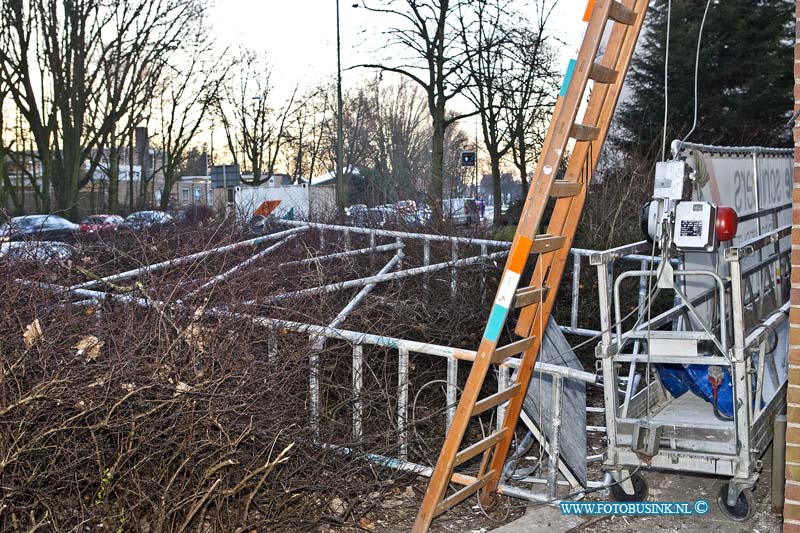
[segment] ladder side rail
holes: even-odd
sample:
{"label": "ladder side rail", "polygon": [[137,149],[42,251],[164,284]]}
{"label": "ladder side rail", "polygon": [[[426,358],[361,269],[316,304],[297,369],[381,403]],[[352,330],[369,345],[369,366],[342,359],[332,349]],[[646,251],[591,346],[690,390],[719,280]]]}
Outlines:
{"label": "ladder side rail", "polygon": [[[645,18],[648,4],[647,0],[630,0],[625,6],[635,6],[637,18],[633,25],[627,26],[615,24],[603,61],[613,62],[621,77],[620,83],[613,85],[595,85],[586,115],[604,125],[601,129],[598,146],[602,147],[622,88],[622,81],[629,68],[635,46]],[[554,218],[563,220],[560,234],[567,236],[568,244],[554,253],[539,257],[531,283],[537,283],[550,268],[547,278],[560,281],[585,200],[589,176],[585,176],[586,183],[581,194],[574,197],[556,200],[565,206],[561,216]],[[511,442],[511,438],[504,438],[496,446],[488,470],[495,473],[480,494],[488,502],[490,492],[496,491]],[[526,392],[542,341],[539,334],[534,343],[524,354],[518,372],[517,381]],[[554,283],[542,304],[523,309],[523,311],[533,311],[533,316],[528,315],[527,331],[516,330],[518,335],[526,336],[531,334],[537,310],[544,317],[549,317],[553,307],[559,283]],[[512,433],[522,408],[525,394],[513,397],[507,408],[504,426]],[[582,167],[590,143],[580,143],[576,146],[585,157],[571,158],[569,166]],[[590,163],[592,170],[596,167],[601,152],[593,149]]]}
{"label": "ladder side rail", "polygon": [[[585,38],[565,96],[558,99],[545,146],[547,155],[537,166],[534,179],[526,200],[523,212],[495,299],[492,312],[502,316],[490,317],[487,331],[481,341],[479,348],[451,426],[448,432],[412,531],[425,532],[438,511],[454,467],[455,459],[464,436],[472,411],[486,377],[501,330],[507,316],[510,304],[503,310],[496,302],[506,296],[510,284],[512,295],[521,277],[509,269],[516,257],[524,256],[526,260],[548,200],[547,196],[535,193],[539,191],[549,191],[556,174],[589,79],[589,72],[601,43],[613,0],[598,0],[588,26]],[[488,481],[496,488],[498,473],[493,473]],[[556,145],[558,149],[552,149],[549,145]]]}

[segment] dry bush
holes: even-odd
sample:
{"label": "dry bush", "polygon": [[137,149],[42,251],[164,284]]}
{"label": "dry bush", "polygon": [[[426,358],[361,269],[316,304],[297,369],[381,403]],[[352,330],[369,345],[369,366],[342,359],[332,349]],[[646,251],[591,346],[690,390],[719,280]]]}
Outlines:
{"label": "dry bush", "polygon": [[[343,241],[331,239],[321,251],[317,232],[307,232],[242,273],[178,305],[177,301],[189,290],[253,254],[251,249],[238,250],[106,285],[96,289],[142,298],[145,306],[111,300],[88,304],[68,295],[18,280],[66,285],[87,280],[87,272],[99,277],[246,238],[235,228],[186,226],[81,243],[74,261],[64,264],[2,263],[0,331],[0,485],[0,529],[5,531],[42,530],[196,531],[306,530],[318,524],[353,525],[376,505],[376,498],[399,474],[359,458],[360,452],[396,456],[398,449],[396,403],[398,384],[397,350],[364,346],[363,437],[359,443],[352,438],[353,393],[350,344],[330,339],[320,351],[320,441],[347,446],[357,452],[349,456],[318,443],[308,425],[310,340],[306,334],[267,328],[249,319],[214,316],[205,311],[215,305],[236,312],[324,325],[330,322],[358,289],[292,299],[261,307],[242,304],[246,300],[262,301],[277,293],[376,273],[393,252],[289,268],[279,267],[282,262],[343,250]],[[424,286],[422,276],[378,285],[342,328],[468,348],[477,346],[500,269],[490,263],[460,270],[458,298],[451,297],[449,269],[432,274]],[[409,400],[409,460],[429,464],[435,460],[443,437],[445,360],[412,353]],[[408,244],[404,267],[421,265],[421,248]],[[434,245],[431,262],[449,260],[450,245]],[[368,247],[367,236],[352,235],[351,248]],[[470,431],[479,435],[489,418],[477,421]],[[37,320],[39,329],[24,337],[25,328]],[[459,379],[463,384],[470,365],[462,365]],[[461,250],[474,256],[479,247]]]}

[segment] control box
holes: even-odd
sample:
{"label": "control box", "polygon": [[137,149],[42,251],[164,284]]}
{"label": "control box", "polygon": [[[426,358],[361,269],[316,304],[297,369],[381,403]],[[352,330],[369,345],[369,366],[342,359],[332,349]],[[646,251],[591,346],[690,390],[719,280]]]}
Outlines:
{"label": "control box", "polygon": [[698,202],[684,201],[676,204],[675,208],[673,232],[673,243],[678,250],[697,250],[714,251],[717,246],[715,226],[716,216],[716,206],[707,202]]}
{"label": "control box", "polygon": [[691,181],[689,177],[691,170],[684,160],[675,161],[657,162],[656,167],[653,198],[657,200],[663,199],[667,199],[673,202],[691,199]]}

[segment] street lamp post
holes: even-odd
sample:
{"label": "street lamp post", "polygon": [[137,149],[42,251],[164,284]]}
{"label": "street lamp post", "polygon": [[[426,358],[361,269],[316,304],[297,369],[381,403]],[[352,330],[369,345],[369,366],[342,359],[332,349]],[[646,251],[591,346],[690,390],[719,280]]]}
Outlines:
{"label": "street lamp post", "polygon": [[336,0],[336,13],[337,67],[337,141],[336,164],[336,190],[338,207],[342,210],[346,205],[344,175],[343,174],[343,143],[342,88],[341,65],[340,25],[339,20],[339,0]]}

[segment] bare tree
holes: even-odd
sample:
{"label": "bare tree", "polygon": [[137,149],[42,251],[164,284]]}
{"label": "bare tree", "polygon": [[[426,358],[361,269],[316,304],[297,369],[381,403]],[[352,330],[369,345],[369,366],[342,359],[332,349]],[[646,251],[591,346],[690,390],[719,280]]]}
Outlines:
{"label": "bare tree", "polygon": [[6,143],[5,103],[10,90],[4,81],[0,78],[0,181],[0,209],[4,214],[9,198],[13,205],[15,213],[19,211],[19,202],[16,193],[16,188],[11,182],[6,165],[6,159],[11,151],[11,145]]}
{"label": "bare tree", "polygon": [[234,163],[246,162],[253,175],[252,180],[242,180],[251,185],[258,185],[268,180],[273,174],[284,146],[289,140],[289,128],[294,110],[294,104],[297,88],[283,105],[276,107],[272,106],[274,88],[271,81],[271,70],[267,64],[252,52],[246,50],[241,53],[239,74],[233,79],[222,85],[217,110],[224,128],[229,149],[234,159]]}
{"label": "bare tree", "polygon": [[[431,206],[437,218],[441,216],[444,181],[444,150],[445,130],[460,119],[475,113],[450,113],[447,104],[465,89],[467,82],[461,73],[468,56],[460,41],[459,11],[469,4],[469,0],[383,0],[381,7],[363,5],[368,10],[390,16],[398,23],[384,33],[388,40],[386,48],[393,56],[402,58],[375,64],[364,64],[360,66],[401,74],[420,86],[426,94],[429,112],[432,120],[432,162],[430,198]],[[404,58],[396,52],[403,49],[407,54]]]}
{"label": "bare tree", "polygon": [[[146,96],[170,52],[178,48],[186,33],[192,31],[191,22],[201,17],[204,10],[203,0],[71,0],[60,2],[56,0],[11,0],[3,3],[0,18],[4,21],[0,39],[0,75],[11,88],[11,96],[25,119],[35,142],[42,169],[42,200],[45,211],[50,209],[50,188],[52,184],[57,209],[75,219],[78,215],[78,190],[89,181],[114,128],[130,112],[133,102]],[[82,165],[90,160],[89,173]]]}
{"label": "bare tree", "polygon": [[508,83],[501,86],[506,106],[507,122],[512,125],[513,142],[511,146],[512,158],[521,178],[523,198],[527,196],[529,184],[528,179],[530,164],[538,160],[544,141],[551,113],[558,93],[559,73],[556,69],[556,59],[555,48],[547,44],[546,28],[551,15],[559,0],[537,0],[533,6],[536,17],[533,23],[533,29],[523,26],[513,30],[509,40],[508,52],[510,56],[512,67],[508,73]]}
{"label": "bare tree", "polygon": [[423,199],[427,181],[423,179],[430,171],[430,143],[431,127],[425,99],[418,87],[406,78],[401,78],[395,83],[382,83],[382,78],[377,78],[371,84],[372,107],[377,111],[375,134],[373,136],[373,167],[378,174],[385,177],[384,184],[389,187],[398,199],[411,198],[416,200]]}
{"label": "bare tree", "polygon": [[466,92],[479,112],[485,148],[489,156],[495,205],[494,223],[499,224],[501,215],[501,160],[513,151],[523,185],[523,193],[527,195],[527,160],[531,155],[531,138],[541,131],[547,109],[545,101],[555,91],[551,85],[553,57],[547,54],[542,44],[542,32],[556,1],[548,4],[547,0],[538,0],[535,7],[542,15],[538,22],[538,31],[531,30],[528,19],[512,10],[509,0],[475,0],[469,12],[462,13],[462,38],[465,48],[472,50],[468,57],[467,68],[472,81]]}
{"label": "bare tree", "polygon": [[221,87],[228,73],[235,64],[225,61],[225,52],[218,54],[213,52],[211,43],[204,35],[198,35],[188,49],[185,57],[178,56],[164,76],[158,89],[157,99],[153,103],[156,108],[158,128],[157,140],[162,153],[162,168],[164,179],[164,187],[160,202],[160,209],[166,209],[169,203],[171,190],[180,177],[179,172],[186,162],[189,152],[189,146],[195,139],[206,118],[211,114],[217,105]]}
{"label": "bare tree", "polygon": [[292,119],[287,129],[287,141],[283,146],[284,151],[283,158],[287,161],[288,172],[292,177],[293,182],[297,182],[301,177],[311,178],[316,174],[325,172],[328,157],[322,157],[325,150],[324,142],[329,135],[329,121],[333,112],[332,101],[332,89],[329,84],[323,84],[312,89],[301,98],[293,114]]}
{"label": "bare tree", "polygon": [[[506,0],[478,0],[472,4],[470,11],[461,13],[461,36],[465,48],[473,50],[473,54],[468,54],[467,68],[472,81],[466,93],[478,110],[485,147],[489,156],[492,180],[492,192],[494,200],[494,223],[499,224],[501,216],[501,186],[500,161],[512,147],[512,126],[506,120],[506,94],[503,90],[503,85],[509,82],[510,58],[507,52],[509,29],[503,25],[503,19],[508,13],[510,3]],[[470,22],[474,17],[475,23]]]}

